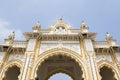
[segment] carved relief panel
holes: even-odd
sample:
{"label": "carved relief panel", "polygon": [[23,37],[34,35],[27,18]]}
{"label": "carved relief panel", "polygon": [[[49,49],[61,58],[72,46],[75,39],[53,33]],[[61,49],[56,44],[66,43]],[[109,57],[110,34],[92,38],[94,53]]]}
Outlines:
{"label": "carved relief panel", "polygon": [[65,48],[66,48],[76,52],[77,53],[81,54],[79,41],[64,41],[58,40],[60,41],[42,41],[41,43],[40,52],[38,53],[43,53],[45,51],[56,48],[62,48],[60,49]]}
{"label": "carved relief panel", "polygon": [[95,59],[96,61],[97,62],[98,62],[102,60],[106,60],[112,62],[112,59],[110,54],[108,53],[101,53],[97,54]]}
{"label": "carved relief panel", "polygon": [[14,53],[12,54],[10,54],[8,61],[9,59],[9,61],[14,59],[18,59],[24,62],[25,60],[24,54],[20,54]]}

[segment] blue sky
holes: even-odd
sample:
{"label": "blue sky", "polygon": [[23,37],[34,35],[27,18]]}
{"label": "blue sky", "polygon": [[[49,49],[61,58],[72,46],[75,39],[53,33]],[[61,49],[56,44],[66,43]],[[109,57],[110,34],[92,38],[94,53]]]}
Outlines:
{"label": "blue sky", "polygon": [[8,36],[12,31],[16,31],[16,39],[23,39],[22,34],[23,32],[27,32],[32,30],[32,28],[37,21],[40,21],[42,28],[48,29],[51,25],[55,23],[61,16],[63,16],[63,20],[72,26],[72,28],[77,28],[78,30],[82,21],[85,21],[86,23],[89,27],[91,32],[97,32],[98,34],[96,40],[105,40],[105,33],[108,32],[116,39],[117,39],[117,42],[120,43],[119,34],[120,36],[119,26],[120,28],[120,0],[96,0],[98,1],[94,0],[1,0],[0,5],[0,27],[1,31],[0,32],[0,38],[1,38],[0,42],[3,42],[4,38]]}
{"label": "blue sky", "polygon": [[57,21],[62,16],[63,16],[63,20],[72,26],[73,29],[79,29],[82,21],[85,21],[86,23],[89,27],[91,32],[97,32],[98,34],[96,40],[105,40],[105,33],[108,32],[116,39],[119,44],[120,44],[120,0],[0,0],[0,43],[3,43],[4,39],[5,38],[13,31],[15,31],[17,40],[22,40],[24,39],[22,33],[24,32],[28,32],[32,31],[32,28],[36,22],[40,21],[43,30],[44,29],[49,29],[49,27]]}

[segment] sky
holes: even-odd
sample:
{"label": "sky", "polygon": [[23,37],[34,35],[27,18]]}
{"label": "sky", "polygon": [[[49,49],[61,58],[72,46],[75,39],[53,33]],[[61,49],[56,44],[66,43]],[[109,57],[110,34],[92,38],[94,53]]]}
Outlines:
{"label": "sky", "polygon": [[104,41],[105,39],[105,33],[108,32],[112,35],[114,39],[116,39],[118,44],[120,44],[120,0],[0,0],[0,43],[3,43],[5,38],[7,38],[14,30],[15,32],[15,39],[18,40],[24,40],[23,32],[28,32],[32,31],[32,27],[36,24],[35,23],[39,21],[42,29],[49,29],[51,25],[52,25],[57,22],[58,19],[62,17],[64,21],[72,26],[72,29],[79,29],[82,21],[84,21],[89,27],[89,31],[92,32],[97,32],[96,42],[97,41]]}

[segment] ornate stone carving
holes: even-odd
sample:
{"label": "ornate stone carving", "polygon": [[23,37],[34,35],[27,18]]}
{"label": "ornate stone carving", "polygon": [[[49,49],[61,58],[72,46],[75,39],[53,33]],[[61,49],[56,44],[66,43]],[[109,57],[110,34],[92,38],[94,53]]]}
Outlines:
{"label": "ornate stone carving", "polygon": [[104,55],[106,54],[102,55],[96,55],[96,59],[95,57],[96,62],[103,61],[101,60],[106,60],[112,62],[112,59],[110,55]]}
{"label": "ornate stone carving", "polygon": [[108,41],[113,40],[112,36],[107,32],[106,33],[106,40]]}
{"label": "ornate stone carving", "polygon": [[14,40],[15,36],[15,32],[12,32],[12,34],[8,36],[9,41],[10,40]]}
{"label": "ornate stone carving", "polygon": [[115,54],[118,61],[120,64],[120,52],[116,52]]}
{"label": "ornate stone carving", "polygon": [[67,34],[65,27],[61,26],[58,26],[55,30],[55,34]]}
{"label": "ornate stone carving", "polygon": [[62,48],[60,49],[65,48],[66,48],[74,51],[79,54],[81,54],[80,50],[80,46],[79,42],[76,41],[74,44],[74,41],[71,43],[64,41],[58,40],[60,41],[56,41],[52,42],[53,41],[49,42],[51,41],[45,41],[41,42],[40,53],[43,53],[45,51],[56,48]]}
{"label": "ornate stone carving", "polygon": [[5,57],[5,52],[0,52],[0,63],[4,62],[3,61],[4,55]]}
{"label": "ornate stone carving", "polygon": [[34,51],[36,42],[36,39],[30,39],[28,44],[27,51]]}
{"label": "ornate stone carving", "polygon": [[85,39],[85,43],[86,51],[89,52],[94,52],[92,42],[90,39]]}
{"label": "ornate stone carving", "polygon": [[16,59],[20,60],[24,62],[25,62],[25,59],[24,54],[20,54],[14,53],[13,55],[12,53],[9,57],[8,61]]}

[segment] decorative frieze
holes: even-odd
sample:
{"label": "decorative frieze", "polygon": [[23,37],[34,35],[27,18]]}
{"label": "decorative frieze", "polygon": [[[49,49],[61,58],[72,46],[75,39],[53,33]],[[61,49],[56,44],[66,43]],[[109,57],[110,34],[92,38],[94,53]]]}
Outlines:
{"label": "decorative frieze", "polygon": [[80,49],[80,45],[79,41],[71,41],[73,42],[68,41],[64,41],[58,40],[60,41],[43,41],[41,42],[40,53],[43,53],[45,51],[56,48],[66,48],[76,52],[76,53],[81,54]]}
{"label": "decorative frieze", "polygon": [[27,46],[27,42],[23,41],[16,41],[13,43],[13,47],[17,47],[26,48]]}

